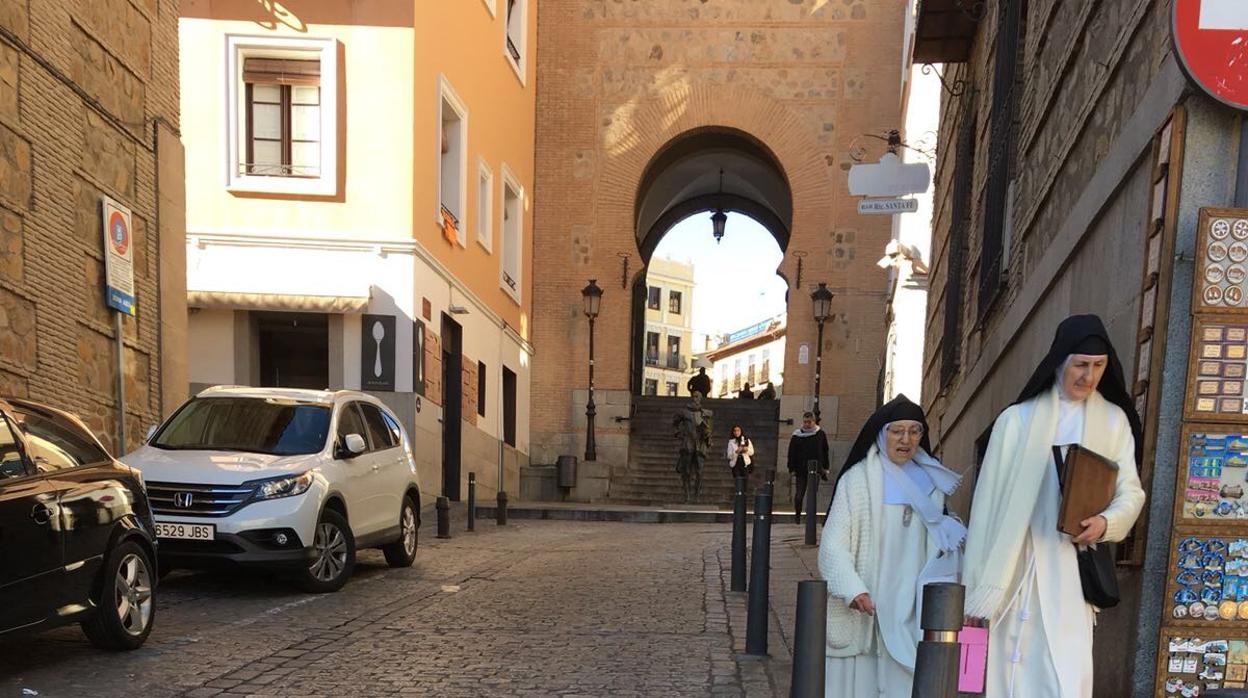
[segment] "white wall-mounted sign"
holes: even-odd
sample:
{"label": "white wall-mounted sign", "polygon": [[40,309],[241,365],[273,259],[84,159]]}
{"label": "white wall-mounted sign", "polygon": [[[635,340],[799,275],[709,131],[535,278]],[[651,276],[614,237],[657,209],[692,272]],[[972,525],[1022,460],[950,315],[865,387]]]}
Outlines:
{"label": "white wall-mounted sign", "polygon": [[809,363],[809,352],[810,354],[809,344],[805,343],[799,344],[798,355],[798,363],[804,365]]}
{"label": "white wall-mounted sign", "polygon": [[863,199],[858,202],[858,213],[862,215],[887,215],[916,212],[918,208],[918,199],[896,198],[885,198],[883,199]]}
{"label": "white wall-mounted sign", "polygon": [[123,313],[133,316],[136,312],[136,300],[133,275],[133,256],[132,215],[129,209],[107,196],[103,196],[101,201],[106,280],[106,305]]}
{"label": "white wall-mounted sign", "polygon": [[885,153],[878,163],[858,164],[851,166],[848,177],[848,184],[851,196],[892,197],[925,192],[928,188],[931,181],[930,168],[926,163],[904,163],[894,153]]}

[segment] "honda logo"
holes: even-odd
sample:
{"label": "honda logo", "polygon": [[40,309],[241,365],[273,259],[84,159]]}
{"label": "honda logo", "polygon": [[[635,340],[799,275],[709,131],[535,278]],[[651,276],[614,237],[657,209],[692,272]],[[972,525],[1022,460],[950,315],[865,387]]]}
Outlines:
{"label": "honda logo", "polygon": [[183,508],[188,508],[192,506],[193,500],[193,493],[189,492],[178,492],[174,494],[173,502],[176,507]]}

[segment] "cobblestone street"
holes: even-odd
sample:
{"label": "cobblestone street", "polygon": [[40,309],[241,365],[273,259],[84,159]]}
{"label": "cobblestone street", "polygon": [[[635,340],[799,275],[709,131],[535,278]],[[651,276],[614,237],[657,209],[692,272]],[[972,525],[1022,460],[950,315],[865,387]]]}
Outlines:
{"label": "cobblestone street", "polygon": [[144,648],[129,654],[104,654],[91,648],[77,628],[62,629],[28,639],[0,642],[0,696],[21,696],[27,687],[44,697],[111,696],[463,696],[610,695],[614,696],[787,695],[795,581],[811,574],[814,550],[800,548],[801,532],[796,526],[779,525],[773,533],[771,660],[744,658],[745,595],[727,593],[730,526],[514,521],[504,529],[487,520],[472,534],[457,530],[452,540],[435,540],[431,525],[424,526],[417,564],[409,570],[389,570],[378,551],[362,552],[354,580],[338,595],[307,596],[270,577],[175,573],[161,586],[155,630]]}

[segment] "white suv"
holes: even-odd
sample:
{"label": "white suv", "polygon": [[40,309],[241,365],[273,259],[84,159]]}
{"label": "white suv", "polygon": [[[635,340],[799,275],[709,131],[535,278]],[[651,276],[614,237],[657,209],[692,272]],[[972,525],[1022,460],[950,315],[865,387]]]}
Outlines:
{"label": "white suv", "polygon": [[380,401],[361,392],[231,387],[214,387],[198,393],[152,432],[146,444],[127,456],[124,462],[142,472],[155,518],[162,572],[175,568],[201,568],[232,564],[278,568],[292,573],[302,588],[314,592],[338,591],[351,576],[357,548],[380,547],[391,567],[408,567],[414,562],[420,518],[420,497],[410,440],[398,420]]}

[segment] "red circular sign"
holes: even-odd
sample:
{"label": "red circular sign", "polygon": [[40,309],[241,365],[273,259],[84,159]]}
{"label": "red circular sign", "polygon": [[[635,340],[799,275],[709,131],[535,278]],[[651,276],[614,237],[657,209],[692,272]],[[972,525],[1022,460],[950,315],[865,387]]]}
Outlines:
{"label": "red circular sign", "polygon": [[1248,109],[1248,3],[1243,0],[1174,0],[1172,28],[1174,43],[1180,64],[1189,78],[1214,98],[1237,109]]}
{"label": "red circular sign", "polygon": [[124,217],[120,212],[112,211],[108,224],[109,237],[110,243],[117,254],[124,256],[128,248],[130,241],[130,234]]}

